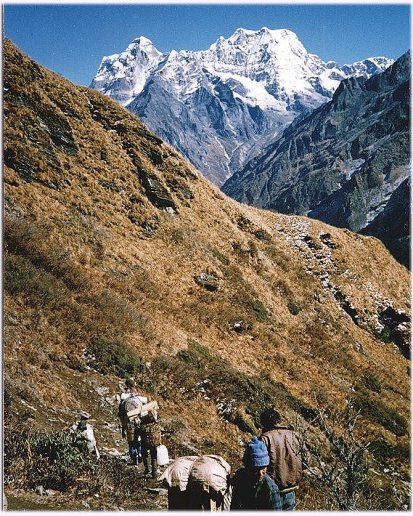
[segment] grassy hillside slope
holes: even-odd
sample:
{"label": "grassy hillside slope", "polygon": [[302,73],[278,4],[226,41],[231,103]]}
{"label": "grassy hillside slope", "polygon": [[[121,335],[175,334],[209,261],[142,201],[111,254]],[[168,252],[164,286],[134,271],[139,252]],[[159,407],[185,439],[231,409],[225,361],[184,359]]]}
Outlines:
{"label": "grassy hillside slope", "polygon": [[[258,417],[262,408],[272,405],[308,433],[310,444],[321,432],[312,420],[321,407],[328,412],[343,408],[350,391],[362,413],[359,438],[376,442],[376,449],[389,451],[369,457],[379,480],[372,477],[371,490],[384,485],[384,506],[399,507],[391,491],[392,478],[383,470],[392,465],[399,481],[408,481],[409,407],[409,275],[376,238],[365,237],[302,217],[281,215],[244,206],[226,197],[170,147],[149,132],[134,116],[96,91],[75,86],[32,61],[7,40],[4,47],[4,385],[6,487],[28,489],[40,479],[18,470],[11,460],[16,428],[57,432],[75,420],[79,408],[92,413],[98,444],[108,458],[127,449],[117,427],[115,397],[125,376],[135,376],[141,392],[158,400],[166,443],[172,456],[191,453],[219,453],[237,469],[243,449],[239,442],[260,431]],[[300,493],[302,510],[325,508],[325,499],[307,477]],[[157,508],[156,495],[140,496],[134,508]],[[103,486],[94,500],[92,508],[102,508]],[[79,508],[79,496],[72,494],[67,504]]]}

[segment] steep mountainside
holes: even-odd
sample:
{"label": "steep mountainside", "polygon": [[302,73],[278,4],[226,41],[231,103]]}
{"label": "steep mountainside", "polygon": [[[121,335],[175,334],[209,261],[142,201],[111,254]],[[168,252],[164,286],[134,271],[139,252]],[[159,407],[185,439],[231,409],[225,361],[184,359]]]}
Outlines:
{"label": "steep mountainside", "polygon": [[394,61],[380,56],[341,67],[332,61],[325,63],[318,56],[308,53],[295,34],[288,30],[271,30],[264,27],[257,31],[238,29],[227,39],[220,37],[208,50],[196,52],[183,51],[161,54],[146,37],[137,38],[122,53],[104,57],[91,86],[116,100],[138,116],[159,136],[183,154],[211,181],[220,186],[234,171],[241,169],[246,161],[258,153],[299,114],[311,110],[328,101],[342,79],[353,76],[369,77],[387,68]]}
{"label": "steep mountainside", "polygon": [[[383,239],[392,253],[405,265],[409,265],[410,208],[410,55],[408,52],[383,73],[370,78],[347,79],[341,83],[332,100],[300,121],[292,124],[274,144],[268,147],[264,155],[253,160],[242,170],[230,178],[222,188],[224,192],[243,202],[283,213],[305,214],[337,226],[365,232]],[[397,231],[392,230],[397,224]]]}
{"label": "steep mountainside", "polygon": [[[314,419],[320,409],[332,413],[344,409],[349,392],[362,416],[356,430],[359,441],[373,441],[368,457],[370,468],[364,487],[375,496],[363,498],[360,507],[370,507],[370,500],[382,508],[399,508],[403,505],[391,489],[396,481],[398,494],[409,491],[409,275],[378,240],[301,217],[277,214],[242,205],[224,195],[169,146],[148,131],[134,115],[95,90],[77,87],[33,62],[6,39],[4,50],[4,343],[5,490],[69,485],[64,504],[74,509],[163,508],[138,471],[121,469],[127,448],[118,430],[116,395],[125,376],[135,376],[140,393],[158,400],[165,443],[172,456],[199,453],[220,453],[236,470],[243,450],[242,441],[260,432],[258,423],[261,410],[274,404],[286,419],[301,427],[311,448],[322,434]],[[74,421],[80,408],[91,413],[102,460],[89,477],[76,468],[73,476],[59,476],[56,467],[70,467],[67,456],[56,465],[44,459],[39,468],[31,435],[35,430],[58,432]],[[300,490],[299,509],[326,509],[329,498],[312,477],[306,478]],[[120,479],[127,478],[126,497],[119,492]],[[330,463],[329,447],[321,447]],[[22,438],[16,431],[27,428]]]}

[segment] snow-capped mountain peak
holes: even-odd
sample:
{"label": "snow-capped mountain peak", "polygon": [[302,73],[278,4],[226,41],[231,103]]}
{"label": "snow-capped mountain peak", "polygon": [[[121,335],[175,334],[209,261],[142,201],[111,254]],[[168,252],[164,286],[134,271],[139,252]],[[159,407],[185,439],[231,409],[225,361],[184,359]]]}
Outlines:
{"label": "snow-capped mountain peak", "polygon": [[147,46],[153,46],[153,42],[144,36],[141,36],[133,40],[132,44],[137,44],[142,47]]}
{"label": "snow-capped mountain peak", "polygon": [[264,27],[257,31],[248,30],[240,28],[235,31],[233,35],[226,39],[221,37],[203,54],[209,63],[212,61],[217,69],[227,66],[235,67],[238,71],[245,75],[252,70],[246,70],[246,67],[252,68],[259,73],[264,68],[268,68],[269,64],[279,66],[293,55],[301,56],[307,53],[294,32],[285,29],[279,30],[271,30]]}
{"label": "snow-capped mountain peak", "polygon": [[383,71],[391,65],[395,61],[384,57],[372,57],[359,61],[352,64],[345,64],[341,69],[346,76],[347,77],[353,76],[355,75],[359,76],[363,76],[367,78]]}
{"label": "snow-capped mountain peak", "polygon": [[371,76],[387,68],[394,61],[380,56],[341,67],[333,61],[323,62],[318,56],[307,51],[294,32],[287,29],[271,29],[264,27],[258,30],[239,28],[227,38],[221,36],[204,51],[172,51],[168,54],[160,53],[150,40],[143,36],[135,39],[122,53],[104,58],[91,86],[110,96],[142,118],[149,128],[178,149],[213,182],[220,184],[248,159],[276,137],[296,116],[309,111],[330,100],[340,81],[351,76]]}
{"label": "snow-capped mountain peak", "polygon": [[109,95],[123,105],[127,105],[132,100],[141,93],[149,76],[157,67],[164,57],[162,53],[158,51],[150,40],[144,36],[140,36],[132,41],[123,53],[105,56],[102,61],[91,87],[100,90]]}

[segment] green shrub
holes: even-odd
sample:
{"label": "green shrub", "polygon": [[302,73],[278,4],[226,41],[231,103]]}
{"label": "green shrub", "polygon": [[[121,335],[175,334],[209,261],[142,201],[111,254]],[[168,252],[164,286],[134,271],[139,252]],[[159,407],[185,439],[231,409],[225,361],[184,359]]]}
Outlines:
{"label": "green shrub", "polygon": [[390,343],[392,340],[392,333],[391,329],[387,326],[385,325],[382,329],[378,334],[378,338],[384,342],[386,343]]}
{"label": "green shrub", "polygon": [[177,355],[179,359],[183,360],[189,364],[198,368],[203,364],[212,358],[208,348],[203,346],[193,339],[188,339],[188,345],[187,350],[183,350],[179,351]]}
{"label": "green shrub", "polygon": [[407,444],[398,444],[392,445],[383,439],[373,440],[370,444],[369,450],[373,455],[381,464],[386,465],[390,459],[400,460],[403,461],[410,458],[410,446]]}
{"label": "green shrub", "polygon": [[374,373],[370,371],[366,371],[363,376],[363,381],[365,386],[370,390],[374,392],[379,393],[381,392],[381,385],[380,381]]}
{"label": "green shrub", "polygon": [[265,230],[261,229],[260,230],[256,230],[254,233],[257,238],[262,241],[268,241],[270,240],[270,236]]}
{"label": "green shrub", "polygon": [[42,432],[34,433],[30,438],[31,451],[47,459],[50,464],[57,463],[63,466],[68,466],[85,462],[85,453],[87,453],[87,447],[79,448],[76,439],[75,433],[72,433],[60,431],[60,432],[50,433]]}
{"label": "green shrub", "polygon": [[[46,489],[53,489],[65,492],[70,490],[71,498],[80,500],[95,494],[108,495],[115,506],[123,503],[126,497],[130,498],[136,496],[135,506],[137,510],[147,510],[147,500],[140,500],[142,491],[145,487],[143,478],[138,476],[135,468],[131,468],[117,457],[102,455],[98,461],[91,455],[84,453],[76,447],[75,436],[63,431],[50,433],[37,431],[33,433],[30,429],[26,428],[18,431],[6,430],[4,438],[4,484],[17,489],[32,489],[41,484]],[[78,481],[81,476],[82,482]]]}
{"label": "green shrub", "polygon": [[68,299],[69,293],[63,282],[52,275],[37,267],[27,258],[22,256],[6,255],[4,259],[4,284],[5,290],[11,294],[21,294],[25,296],[31,306],[46,306],[55,308],[64,305]]}
{"label": "green shrub", "polygon": [[301,310],[301,306],[297,303],[294,301],[289,301],[287,306],[288,308],[288,309],[292,315],[298,315]]}
{"label": "green shrub", "polygon": [[240,217],[239,215],[237,222],[238,225],[241,229],[245,229],[251,226],[251,221],[244,216],[242,214]]}
{"label": "green shrub", "polygon": [[261,322],[263,322],[267,320],[269,316],[269,313],[262,302],[259,300],[253,300],[251,304],[252,309],[256,319]]}
{"label": "green shrub", "polygon": [[230,264],[230,260],[216,248],[212,248],[211,251],[213,256],[219,260],[223,265],[227,266]]}
{"label": "green shrub", "polygon": [[101,338],[97,338],[92,341],[88,350],[93,356],[92,363],[94,368],[104,374],[113,374],[120,377],[129,377],[142,372],[145,367],[140,357],[131,349],[126,345],[120,342],[112,341]]}
{"label": "green shrub", "polygon": [[30,221],[24,220],[14,220],[10,218],[5,218],[4,239],[7,254],[20,256],[27,259],[39,270],[54,276],[64,282],[68,288],[80,291],[87,290],[88,286],[88,280],[83,270],[70,261],[70,252],[64,249],[50,245],[45,245],[49,238],[49,228],[45,227],[40,227]]}
{"label": "green shrub", "polygon": [[152,363],[151,374],[155,375],[162,392],[167,392],[169,397],[174,390],[177,395],[191,399],[201,395],[216,402],[217,411],[222,418],[234,424],[243,431],[253,432],[258,430],[260,424],[259,419],[262,411],[275,403],[282,408],[290,407],[308,420],[313,420],[317,413],[291,394],[283,384],[273,382],[270,378],[257,376],[249,376],[235,368],[225,359],[213,354],[205,347],[191,339],[186,350],[182,350],[174,357],[159,357]]}
{"label": "green shrub", "polygon": [[30,261],[22,257],[16,256],[5,256],[4,263],[4,284],[6,291],[7,291],[13,294],[25,292],[30,293],[28,292],[36,289],[32,287],[36,287],[38,283],[36,279],[37,270]]}
{"label": "green shrub", "polygon": [[32,488],[38,485],[48,488],[64,491],[74,484],[76,480],[83,472],[87,471],[92,475],[96,465],[94,457],[84,450],[78,447],[75,434],[62,431],[50,433],[37,431],[32,433],[28,428],[17,432],[6,432],[4,445],[5,457],[4,465],[5,471],[5,483],[15,487]]}
{"label": "green shrub", "polygon": [[376,422],[397,436],[402,436],[406,434],[408,427],[407,420],[391,407],[387,407],[385,404],[378,400],[374,400],[366,395],[365,393],[360,393],[355,401],[357,408],[361,410],[362,415],[371,420]]}
{"label": "green shrub", "polygon": [[185,235],[183,230],[180,228],[176,229],[174,229],[171,233],[171,238],[173,242],[178,244],[183,243],[185,239]]}

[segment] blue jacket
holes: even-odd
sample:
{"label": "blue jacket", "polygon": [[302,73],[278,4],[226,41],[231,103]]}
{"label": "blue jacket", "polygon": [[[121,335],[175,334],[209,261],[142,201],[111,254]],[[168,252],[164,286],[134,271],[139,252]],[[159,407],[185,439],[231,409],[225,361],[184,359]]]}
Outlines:
{"label": "blue jacket", "polygon": [[269,510],[282,511],[282,505],[279,490],[274,481],[266,474],[260,481],[256,481],[251,474],[246,468],[240,468],[235,474],[231,482],[233,488],[231,506],[231,510]]}

